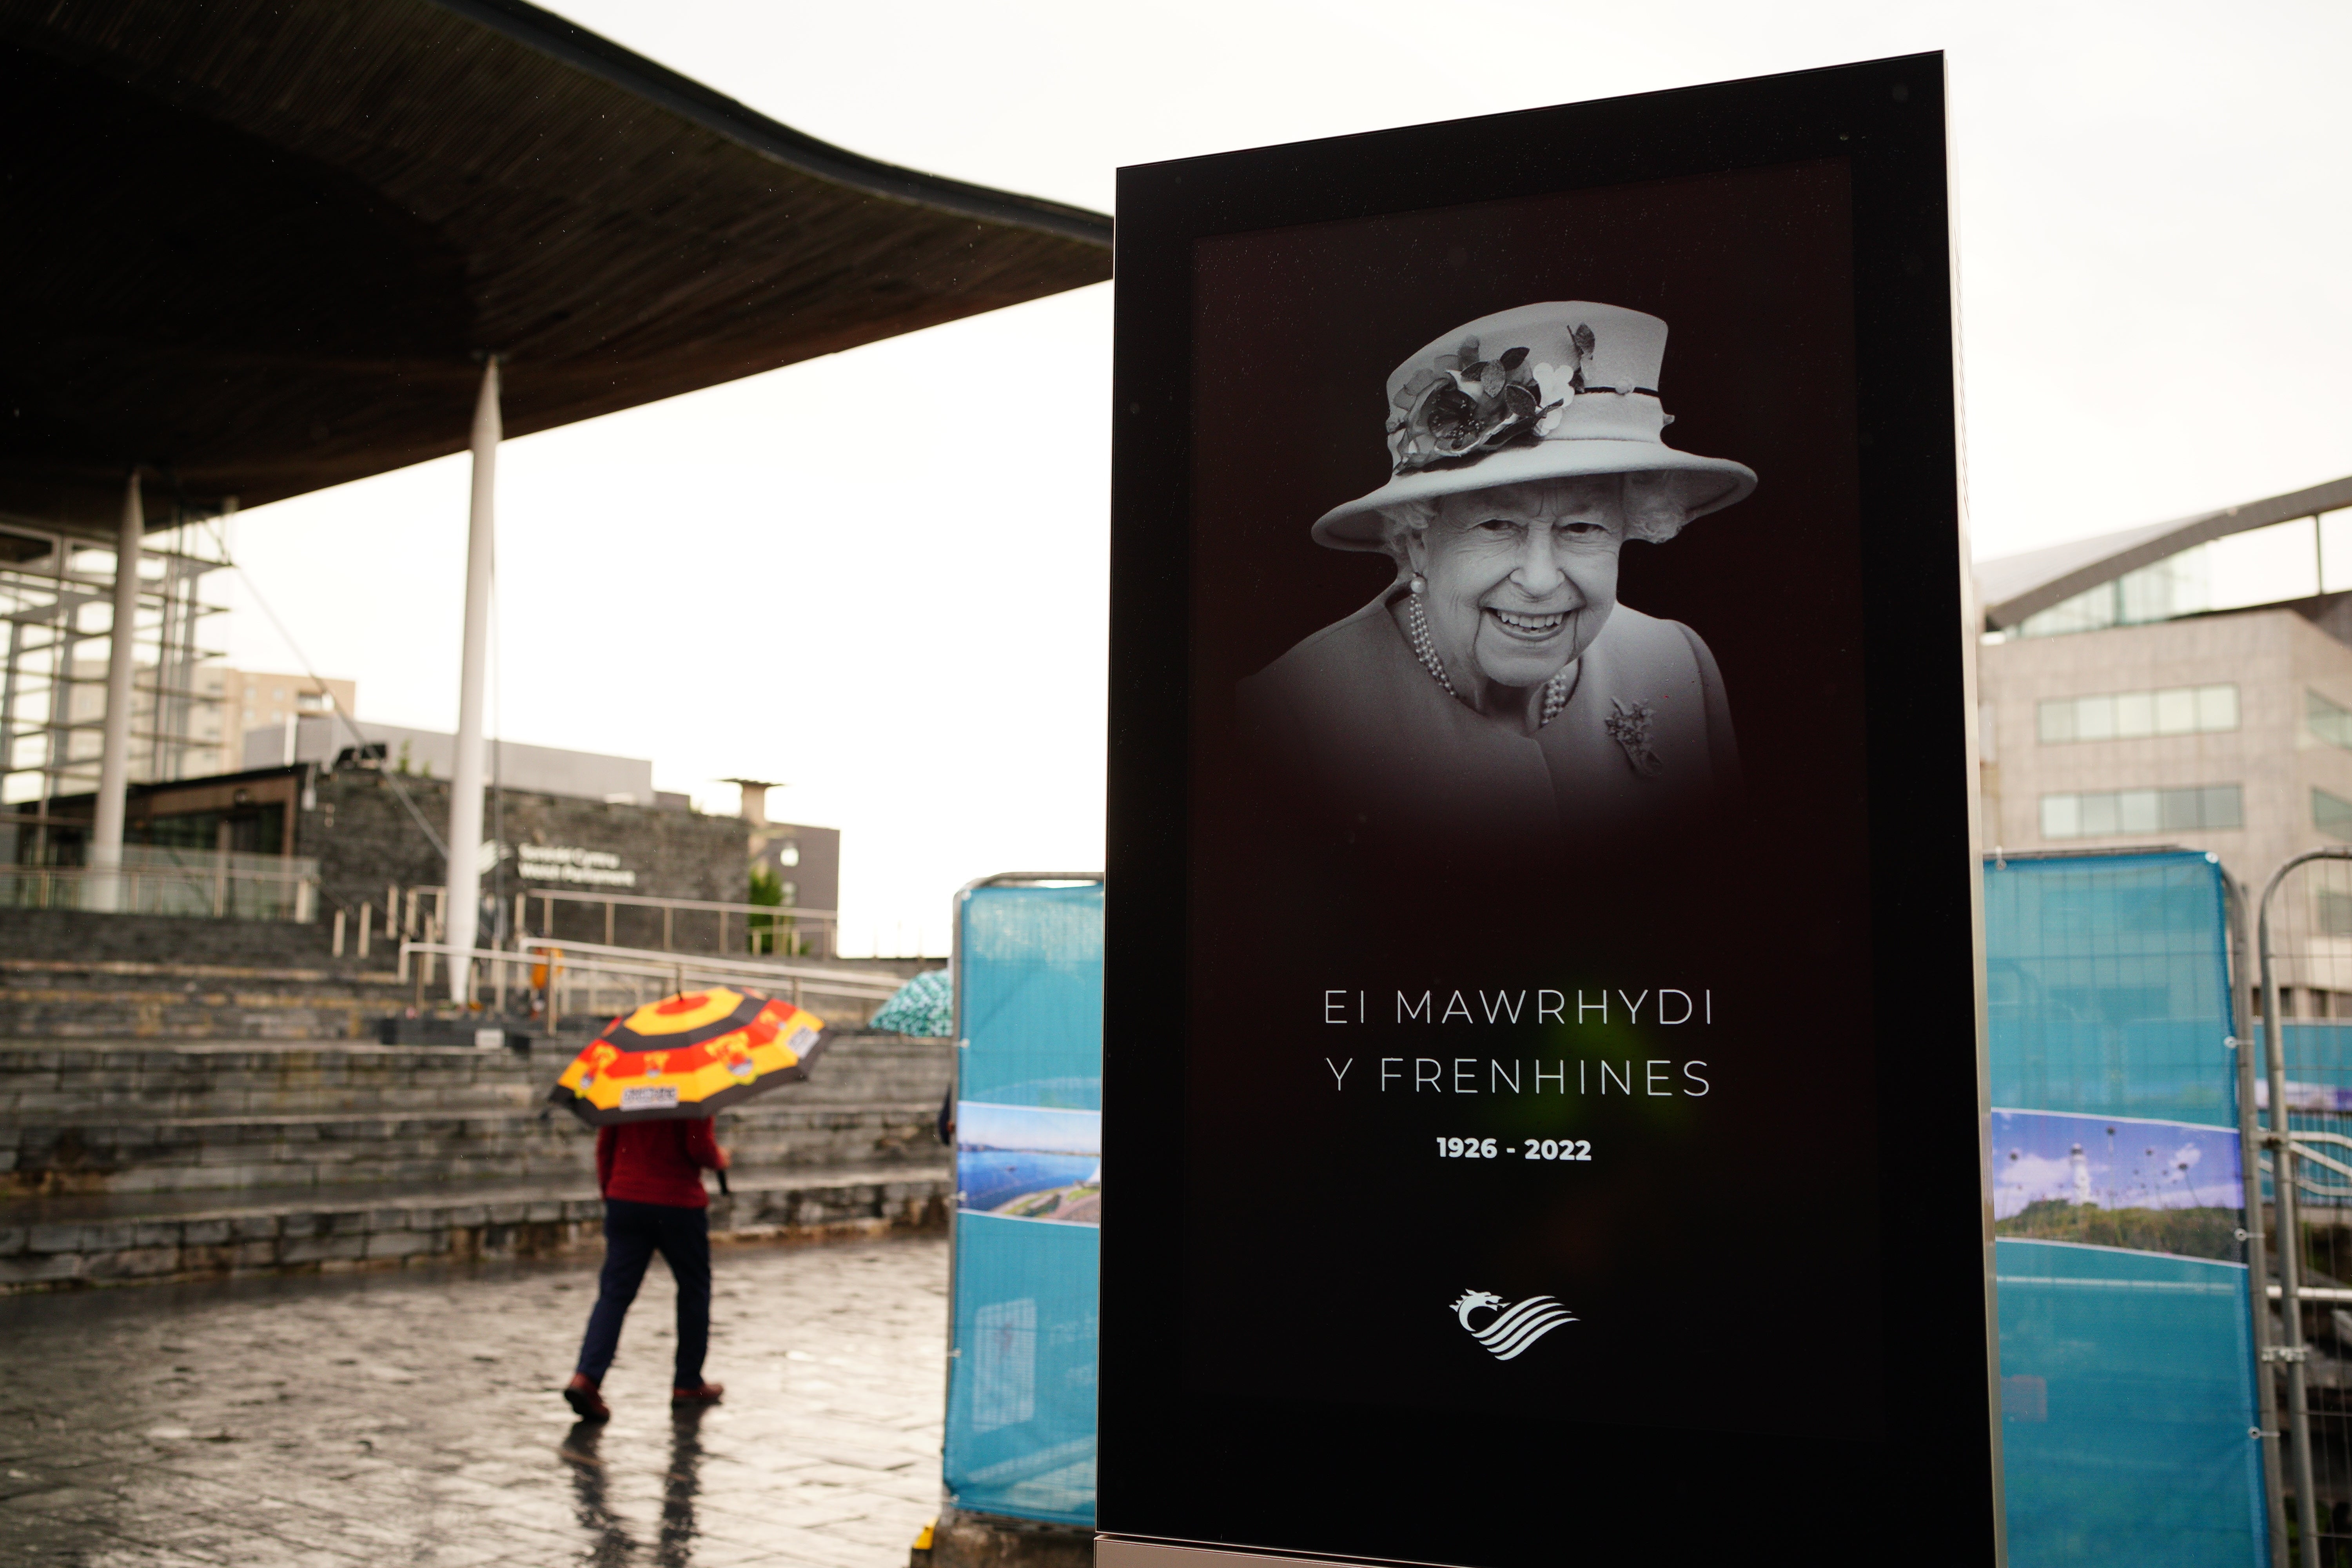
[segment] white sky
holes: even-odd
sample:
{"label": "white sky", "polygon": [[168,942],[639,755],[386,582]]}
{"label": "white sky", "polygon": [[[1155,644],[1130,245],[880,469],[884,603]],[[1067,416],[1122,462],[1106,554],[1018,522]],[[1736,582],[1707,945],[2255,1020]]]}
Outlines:
{"label": "white sky", "polygon": [[[1450,8],[1389,0],[1190,0],[1183,5],[908,0],[885,7],[715,0],[558,0],[564,16],[815,136],[890,162],[1109,211],[1118,165],[1943,47],[1950,57],[1971,521],[1979,555],[2001,554],[2280,492],[2352,472],[2352,119],[2341,88],[2352,9],[2340,4],[1644,4]],[[771,811],[845,829],[844,906],[852,950],[942,949],[953,889],[993,870],[1092,868],[1101,861],[1110,289],[1106,285],[509,444],[500,458],[500,670],[494,712],[513,740],[655,758],[658,783],[731,811],[730,773],[784,779]],[[245,513],[237,551],[321,673],[357,679],[362,719],[454,729],[467,476],[457,458]],[[287,668],[285,644],[251,611],[228,617],[232,658],[251,668]],[[944,410],[908,451],[898,421],[866,418],[877,401]]]}

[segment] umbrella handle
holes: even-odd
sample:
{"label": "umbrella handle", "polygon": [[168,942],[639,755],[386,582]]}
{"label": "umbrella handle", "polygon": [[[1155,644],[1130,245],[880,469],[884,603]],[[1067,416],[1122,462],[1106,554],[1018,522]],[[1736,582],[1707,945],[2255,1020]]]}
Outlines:
{"label": "umbrella handle", "polygon": [[722,1168],[716,1172],[721,1194],[730,1194],[730,1190],[726,1169]]}

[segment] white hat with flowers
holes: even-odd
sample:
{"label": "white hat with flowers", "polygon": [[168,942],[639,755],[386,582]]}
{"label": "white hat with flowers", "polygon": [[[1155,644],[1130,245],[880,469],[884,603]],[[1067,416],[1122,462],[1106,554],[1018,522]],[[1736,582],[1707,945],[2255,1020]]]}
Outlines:
{"label": "white hat with flowers", "polygon": [[1387,438],[1393,471],[1384,486],[1327,512],[1312,528],[1315,540],[1333,548],[1373,551],[1384,548],[1383,508],[1449,494],[1555,479],[1614,474],[1646,476],[1651,498],[1680,508],[1685,520],[1731,505],[1754,490],[1757,476],[1739,462],[1682,452],[1664,444],[1667,415],[1657,390],[1668,325],[1654,316],[1607,304],[1568,301],[1531,304],[1482,317],[1432,341],[1389,376]]}

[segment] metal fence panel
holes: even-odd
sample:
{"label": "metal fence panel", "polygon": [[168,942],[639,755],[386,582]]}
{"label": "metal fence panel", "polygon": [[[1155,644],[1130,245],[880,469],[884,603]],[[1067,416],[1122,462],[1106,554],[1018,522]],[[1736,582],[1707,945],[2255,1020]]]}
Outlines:
{"label": "metal fence panel", "polygon": [[[2294,868],[2282,876],[2268,905],[2270,945],[2278,1005],[2287,1126],[2309,1152],[2297,1162],[2295,1228],[2299,1243],[2302,1341],[2308,1356],[2302,1365],[2312,1445],[2314,1510],[2322,1561],[2331,1568],[2352,1563],[2352,1180],[2320,1160],[2351,1165],[2352,1116],[2352,862],[2319,858]],[[2264,1179],[2265,1228],[2275,1235],[2278,1227],[2275,1182]],[[2266,1125],[2273,1121],[2268,1081],[2258,1086],[2257,1101]],[[2250,984],[2248,999],[2257,1016],[2264,1011],[2260,988]],[[2271,1310],[2284,1339],[2285,1324],[2274,1305]],[[2281,1384],[2287,1387],[2291,1373],[2282,1365]],[[2254,1032],[2266,1042],[2266,1029],[2258,1022]]]}
{"label": "metal fence panel", "polygon": [[961,901],[956,942],[960,1034],[952,1333],[944,1473],[950,1500],[960,1509],[1087,1525],[1094,1523],[1097,1324],[1101,1168],[1102,886],[978,886]]}
{"label": "metal fence panel", "polygon": [[2241,1176],[2225,890],[2220,868],[2202,853],[2165,853],[2012,859],[1987,866],[1986,891],[1994,1200],[2003,1406],[2004,1473],[2011,1560],[2021,1568],[2105,1563],[2246,1568],[2269,1562]]}

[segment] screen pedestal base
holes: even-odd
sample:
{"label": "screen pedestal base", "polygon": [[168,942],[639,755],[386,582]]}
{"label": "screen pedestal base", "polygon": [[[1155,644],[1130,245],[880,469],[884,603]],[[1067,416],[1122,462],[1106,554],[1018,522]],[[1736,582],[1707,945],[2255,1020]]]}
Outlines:
{"label": "screen pedestal base", "polygon": [[1310,1563],[1326,1568],[1369,1568],[1352,1560],[1273,1554],[1240,1550],[1142,1541],[1099,1533],[1096,1539],[1096,1568],[1307,1568]]}

